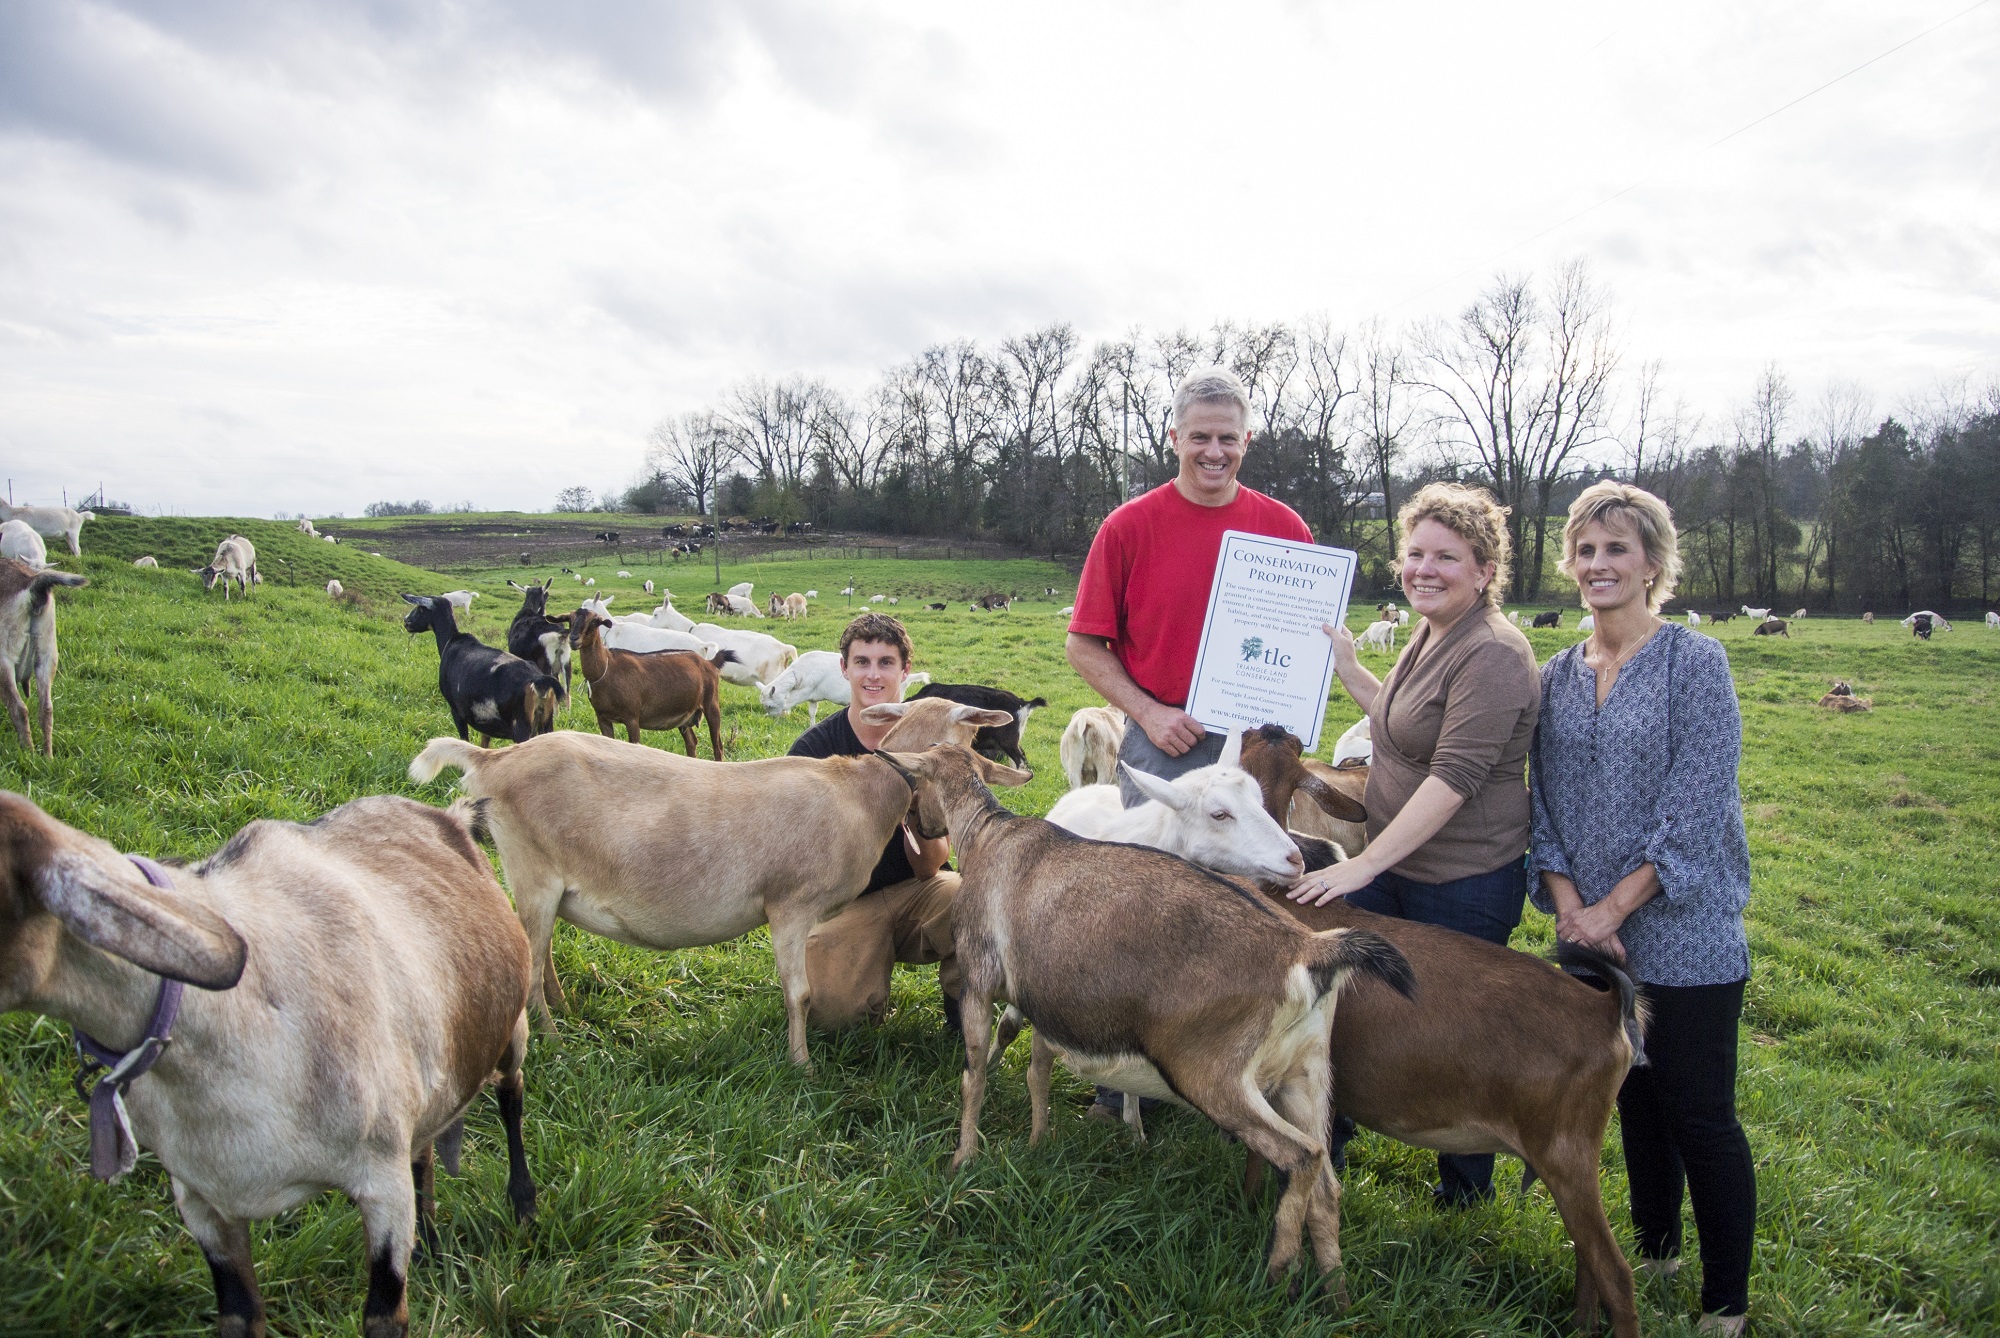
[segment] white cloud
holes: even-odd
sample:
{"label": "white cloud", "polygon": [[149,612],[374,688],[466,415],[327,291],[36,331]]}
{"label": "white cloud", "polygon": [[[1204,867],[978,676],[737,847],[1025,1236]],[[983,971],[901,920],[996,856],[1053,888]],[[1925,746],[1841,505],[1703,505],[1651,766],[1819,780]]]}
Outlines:
{"label": "white cloud", "polygon": [[1634,358],[1658,356],[1695,401],[1720,410],[1773,358],[1801,384],[1852,376],[1890,403],[1940,376],[2000,366],[2000,109],[1987,74],[2000,54],[2000,10],[1977,12],[1716,148],[1707,145],[1952,13],[1957,4],[1642,8],[1635,5],[1015,5],[1003,9],[381,0],[366,5],[30,3],[0,10],[0,457],[23,497],[90,488],[185,511],[355,510],[378,496],[472,497],[486,505],[544,506],[560,486],[629,475],[655,418],[706,401],[736,377],[801,370],[856,384],[934,339],[994,337],[1065,318],[1090,335],[1216,319],[1407,318],[1454,309],[1499,268],[1530,269],[1583,253],[1615,290]]}

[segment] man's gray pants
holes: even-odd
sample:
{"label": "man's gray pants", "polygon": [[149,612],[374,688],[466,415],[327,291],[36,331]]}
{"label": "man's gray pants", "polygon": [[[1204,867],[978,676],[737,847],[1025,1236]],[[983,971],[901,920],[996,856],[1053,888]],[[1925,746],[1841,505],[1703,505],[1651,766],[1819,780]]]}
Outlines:
{"label": "man's gray pants", "polygon": [[[1137,721],[1129,719],[1117,756],[1124,765],[1163,779],[1174,779],[1196,768],[1214,764],[1219,760],[1227,736],[1209,732],[1192,749],[1178,757],[1170,757],[1153,744]],[[1145,796],[1120,770],[1119,783],[1123,805],[1129,809],[1145,802]]]}

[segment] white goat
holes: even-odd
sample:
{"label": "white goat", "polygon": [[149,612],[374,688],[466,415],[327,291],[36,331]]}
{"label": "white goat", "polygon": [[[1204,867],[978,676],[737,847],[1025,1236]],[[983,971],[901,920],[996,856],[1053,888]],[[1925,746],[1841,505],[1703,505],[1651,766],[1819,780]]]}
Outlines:
{"label": "white goat", "polygon": [[[556,918],[628,944],[666,950],[727,942],[768,922],[787,1013],[789,1050],[794,1062],[809,1063],[805,1028],[811,988],[804,967],[807,935],[861,892],[884,847],[912,807],[911,787],[891,764],[877,757],[777,758],[719,764],[575,731],[541,735],[501,750],[485,750],[451,737],[432,739],[410,765],[410,777],[422,784],[448,766],[463,771],[465,791],[481,800],[534,961],[530,998],[544,1022],[563,999],[548,953]],[[868,707],[870,723],[896,722],[884,742],[923,748],[942,742],[969,743],[979,725],[1006,723],[1005,713],[931,699]],[[984,773],[1017,785],[1031,776],[989,764]]]}
{"label": "white goat", "polygon": [[57,587],[75,588],[88,584],[85,577],[50,569],[36,571],[17,561],[0,560],[0,694],[24,750],[35,751],[29,713],[22,693],[32,686],[38,701],[43,756],[53,757],[53,707],[52,684],[58,661],[53,592]]}
{"label": "white goat", "polygon": [[0,557],[15,559],[38,571],[47,566],[46,547],[42,538],[25,520],[10,519],[0,524]]}
{"label": "white goat", "polygon": [[46,538],[65,537],[71,555],[80,555],[80,530],[83,522],[96,519],[94,512],[77,510],[63,506],[12,506],[0,501],[0,521],[20,519],[38,534]]}
{"label": "white goat", "polygon": [[204,590],[212,590],[219,580],[223,585],[226,603],[230,597],[230,584],[233,580],[242,592],[247,594],[252,585],[262,583],[258,573],[255,549],[249,540],[239,535],[233,535],[219,543],[212,561],[202,569],[190,569],[203,580]]}
{"label": "white goat", "polygon": [[1372,737],[1370,719],[1364,716],[1340,734],[1333,751],[1331,765],[1337,768],[1352,759],[1357,759],[1364,764],[1372,763]]}
{"label": "white goat", "polygon": [[1116,785],[1117,758],[1127,726],[1127,716],[1119,708],[1107,705],[1081,708],[1074,713],[1065,727],[1059,743],[1059,757],[1071,790],[1088,785]]}
{"label": "white goat", "polygon": [[91,1170],[103,1179],[125,1173],[141,1147],[153,1150],[171,1177],[175,1204],[213,1272],[224,1335],[266,1332],[247,1226],[338,1188],[361,1210],[370,1280],[361,1330],[373,1338],[407,1333],[407,1268],[418,1233],[428,1234],[435,1146],[453,1170],[465,1111],[494,1073],[509,1149],[509,1194],[518,1220],[532,1216],[535,1198],[521,1138],[525,1009],[531,969],[528,944],[463,817],[389,795],[359,799],[312,823],[253,821],[205,864],[166,872],[52,818],[23,797],[0,793],[0,835],[14,910],[0,926],[0,1010],[30,1010],[73,1025],[98,1062],[113,1066],[91,1097]]}
{"label": "white goat", "polygon": [[1376,621],[1369,624],[1357,641],[1360,648],[1379,649],[1393,653],[1397,623],[1390,621]]}

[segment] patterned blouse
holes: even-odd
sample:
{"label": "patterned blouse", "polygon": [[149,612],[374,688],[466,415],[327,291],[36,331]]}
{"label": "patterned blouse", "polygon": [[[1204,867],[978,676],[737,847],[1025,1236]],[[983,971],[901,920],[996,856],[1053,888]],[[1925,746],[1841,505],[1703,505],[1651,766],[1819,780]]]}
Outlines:
{"label": "patterned blouse", "polygon": [[1542,670],[1543,705],[1531,757],[1532,843],[1528,867],[1531,901],[1547,914],[1555,908],[1539,877],[1543,870],[1569,875],[1586,905],[1596,903],[1644,862],[1655,865],[1661,890],[1624,922],[1619,934],[1636,980],[1664,986],[1723,984],[1748,978],[1750,965],[1742,914],[1750,892],[1748,849],[1737,780],[1742,723],[1725,651],[1717,640],[1668,622],[1625,664],[1600,710],[1596,700],[1596,677],[1578,644],[1555,655]]}

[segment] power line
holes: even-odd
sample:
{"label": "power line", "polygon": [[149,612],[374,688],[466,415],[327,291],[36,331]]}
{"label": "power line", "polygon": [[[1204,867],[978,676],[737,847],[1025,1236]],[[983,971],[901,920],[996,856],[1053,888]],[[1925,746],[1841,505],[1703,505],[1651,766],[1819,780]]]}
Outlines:
{"label": "power line", "polygon": [[[1710,151],[1836,85],[1988,4],[1991,0],[1976,0],[1972,4],[1776,108],[1761,115],[1704,146],[1698,152]],[[1413,295],[1381,309],[1376,315],[1405,306],[1510,253],[1532,243],[1625,196],[1654,178],[1658,174],[1649,174],[1522,239],[1512,243],[1482,260],[1466,266]]]}

